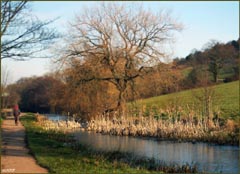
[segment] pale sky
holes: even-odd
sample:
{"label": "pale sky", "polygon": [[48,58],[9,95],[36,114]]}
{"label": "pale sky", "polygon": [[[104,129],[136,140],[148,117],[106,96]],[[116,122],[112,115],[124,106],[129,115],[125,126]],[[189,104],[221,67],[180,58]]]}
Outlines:
{"label": "pale sky", "polygon": [[[124,3],[141,3],[144,8],[150,9],[153,11],[157,11],[160,9],[172,10],[172,17],[176,19],[184,25],[184,30],[180,33],[176,34],[175,42],[172,47],[173,51],[173,58],[178,57],[185,57],[194,49],[200,50],[206,43],[213,39],[224,43],[233,40],[237,40],[239,37],[239,2],[235,1],[229,2],[215,1],[211,2],[207,1],[201,2],[199,1],[195,2],[185,1],[178,2],[170,1],[172,2],[156,1],[147,1],[143,2],[121,2]],[[69,22],[74,19],[74,16],[81,13],[83,6],[94,6],[95,4],[101,2],[87,2],[75,1],[69,2],[65,1],[57,2],[31,2],[32,12],[40,19],[45,20],[61,17],[51,25],[61,32],[67,32],[68,21]],[[50,64],[50,60],[46,59],[35,59],[28,61],[20,62],[4,59],[2,63],[3,68],[7,68],[10,73],[10,79],[9,83],[14,83],[22,77],[29,77],[34,75],[39,76],[43,75],[51,70]]]}

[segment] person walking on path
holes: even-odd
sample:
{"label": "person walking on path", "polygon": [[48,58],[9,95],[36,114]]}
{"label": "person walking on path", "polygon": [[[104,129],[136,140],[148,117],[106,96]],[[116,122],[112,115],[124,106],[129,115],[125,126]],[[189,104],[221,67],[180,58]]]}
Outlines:
{"label": "person walking on path", "polygon": [[18,125],[19,120],[20,112],[18,104],[15,104],[13,108],[13,112],[15,123],[15,125]]}

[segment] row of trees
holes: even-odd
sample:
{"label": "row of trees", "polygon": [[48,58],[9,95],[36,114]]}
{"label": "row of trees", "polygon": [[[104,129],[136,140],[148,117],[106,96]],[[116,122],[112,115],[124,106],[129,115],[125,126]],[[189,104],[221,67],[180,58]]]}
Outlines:
{"label": "row of trees", "polygon": [[239,49],[240,39],[234,40],[227,43],[226,44],[215,41],[211,41],[205,45],[202,51],[195,50],[185,58],[179,59],[174,59],[178,66],[184,65],[192,68],[192,69],[189,75],[189,82],[191,82],[193,86],[200,86],[201,80],[203,77],[208,78],[209,82],[216,83],[223,81],[230,81],[239,79]]}
{"label": "row of trees", "polygon": [[[75,113],[85,117],[89,117],[109,111],[113,111],[117,104],[118,96],[119,92],[114,85],[105,81],[97,80],[93,80],[86,83],[81,83],[75,78],[79,78],[79,74],[86,78],[84,71],[86,67],[82,69],[79,67],[84,65],[74,63],[74,67],[66,68],[63,72],[39,77],[25,78],[20,80],[16,83],[8,86],[5,91],[11,95],[7,98],[4,99],[4,103],[9,106],[16,101],[19,102],[21,109],[25,111],[38,112],[51,112],[60,113],[64,111],[73,114]],[[173,63],[165,64],[161,63],[150,72],[141,78],[135,79],[132,84],[128,85],[124,96],[126,101],[135,101],[133,100],[179,91],[188,88],[192,88],[191,83],[184,83],[189,82],[189,78],[192,74],[191,73],[187,76],[183,73],[182,69]],[[208,70],[199,70],[197,75],[198,79],[198,85],[203,86],[209,85],[209,82],[205,73],[208,73]],[[80,70],[82,70],[80,74]]]}
{"label": "row of trees", "polygon": [[[80,69],[68,69],[60,74],[56,74],[46,75],[42,77],[34,77],[21,79],[14,84],[8,85],[6,90],[10,95],[5,98],[5,107],[10,107],[14,103],[19,103],[22,111],[46,113],[50,112],[55,113],[69,112],[73,114],[81,115],[83,117],[90,117],[108,112],[117,111],[116,107],[118,103],[119,92],[114,85],[105,81],[91,81],[87,83],[78,84],[75,78],[76,73],[75,71]],[[167,93],[167,90],[173,90],[168,86],[176,84],[175,78],[172,78],[170,69],[163,74],[166,78],[163,82],[159,79],[164,78],[162,73],[152,72],[143,78],[134,81],[134,84],[128,85],[124,95],[125,102],[132,101],[136,99],[154,96],[164,93]],[[156,82],[155,78],[159,78]],[[176,74],[172,73],[173,77]]]}
{"label": "row of trees", "polygon": [[[115,85],[105,80],[91,80],[87,81],[88,78],[95,73],[99,74],[101,69],[94,70],[88,63],[90,62],[81,63],[77,59],[76,62],[72,62],[71,66],[67,66],[63,71],[40,77],[25,78],[20,80],[16,83],[7,87],[7,92],[11,94],[8,100],[10,105],[14,100],[18,100],[22,109],[26,111],[39,112],[52,112],[59,113],[64,111],[79,115],[86,117],[90,117],[107,112],[113,111],[117,111],[116,107],[118,103],[119,92]],[[206,87],[210,84],[210,79],[208,79],[209,73],[208,66],[205,66],[205,69],[197,69],[193,77],[194,67],[189,74],[185,74],[186,72],[191,66],[182,69],[183,64],[179,65],[175,61],[167,64],[161,63],[154,67],[146,74],[140,78],[135,79],[129,83],[123,96],[126,102],[159,95],[174,92],[193,87],[191,83],[194,83],[195,87],[200,86],[204,86],[204,89],[211,89]],[[192,81],[190,79],[194,80],[194,77],[198,77],[197,81]]]}
{"label": "row of trees", "polygon": [[[13,85],[9,85],[7,91],[10,95],[8,98],[8,103],[20,102],[21,110],[35,112],[68,112],[86,117],[94,116],[108,112],[118,112],[118,116],[123,116],[126,110],[125,103],[136,99],[150,97],[177,91],[192,87],[189,82],[192,78],[192,84],[196,84],[196,78],[205,79],[206,75],[201,75],[202,72],[211,72],[213,75],[213,81],[217,81],[220,67],[219,60],[225,59],[225,52],[228,56],[236,54],[229,48],[223,51],[223,46],[218,43],[210,46],[202,52],[196,51],[185,58],[187,59],[176,60],[171,63],[164,63],[164,58],[168,57],[166,47],[174,37],[174,32],[182,30],[182,25],[171,17],[169,13],[162,11],[155,13],[145,10],[140,6],[126,6],[122,4],[110,3],[104,3],[92,9],[87,9],[77,17],[70,27],[71,32],[66,37],[64,48],[60,52],[61,56],[56,58],[56,63],[61,69],[55,73],[41,77],[23,78]],[[20,60],[33,55],[37,52],[41,51],[57,37],[53,31],[49,31],[46,35],[45,27],[50,21],[42,23],[38,23],[38,27],[34,27],[28,23],[26,24],[27,28],[20,36],[20,41],[14,44],[18,47],[10,49],[2,55],[9,55],[2,58],[7,57]],[[2,9],[14,7],[15,12],[18,6],[25,7],[25,3],[15,2],[13,6],[9,4],[13,3],[7,0],[6,3],[2,3]],[[7,39],[8,34],[4,34],[4,29],[1,36],[6,46],[10,39]],[[188,68],[192,69],[189,74],[183,71]],[[198,72],[199,64],[205,69]],[[35,51],[25,51],[34,46]],[[39,49],[38,44],[45,46]],[[18,41],[18,37],[12,41]],[[228,58],[235,61],[235,58]],[[7,23],[2,26],[8,26]]]}

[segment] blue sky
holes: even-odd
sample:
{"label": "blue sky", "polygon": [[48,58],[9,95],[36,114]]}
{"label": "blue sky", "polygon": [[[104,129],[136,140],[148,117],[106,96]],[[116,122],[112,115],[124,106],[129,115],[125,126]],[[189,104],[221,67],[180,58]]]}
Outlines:
{"label": "blue sky", "polygon": [[[216,1],[212,2],[203,1],[191,2],[187,1],[178,2],[170,1],[172,2],[156,1],[148,1],[144,2],[121,2],[124,3],[141,3],[146,8],[151,9],[151,11],[156,11],[163,9],[171,10],[173,18],[175,18],[185,26],[181,33],[176,34],[175,42],[172,47],[173,51],[173,57],[185,57],[194,49],[200,50],[206,43],[213,39],[222,42],[226,42],[238,39],[239,35],[239,2],[235,1],[229,2]],[[77,14],[81,13],[84,6],[94,6],[97,2],[82,2],[78,1],[63,2],[65,1],[57,2],[31,2],[32,12],[41,19],[45,20],[60,17],[55,23],[50,26],[55,27],[62,32],[66,32],[68,23],[72,21]],[[36,75],[42,75],[51,70],[50,61],[45,59],[35,59],[25,62],[17,62],[10,60],[4,60],[2,65],[9,69],[11,76],[11,82],[14,82],[22,77]]]}

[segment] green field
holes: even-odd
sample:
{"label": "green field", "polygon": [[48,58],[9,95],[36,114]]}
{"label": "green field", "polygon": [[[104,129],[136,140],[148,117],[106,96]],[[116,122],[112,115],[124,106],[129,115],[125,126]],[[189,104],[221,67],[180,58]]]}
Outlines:
{"label": "green field", "polygon": [[[210,89],[213,94],[212,101],[212,107],[215,108],[219,108],[217,109],[221,111],[221,117],[228,118],[234,118],[239,117],[239,80],[234,82],[221,84],[214,86]],[[166,108],[171,107],[174,105],[182,106],[183,108],[187,106],[191,106],[196,105],[194,106],[198,107],[198,103],[199,101],[196,96],[203,96],[204,90],[204,88],[196,88],[198,89],[193,89],[179,92],[160,96],[150,98],[136,101],[137,106],[146,107],[156,107],[165,109]]]}

